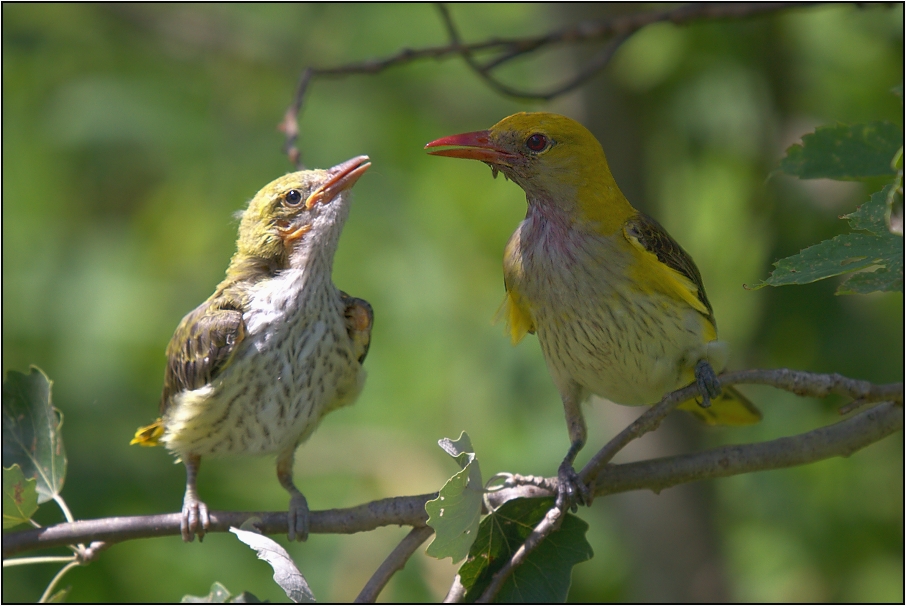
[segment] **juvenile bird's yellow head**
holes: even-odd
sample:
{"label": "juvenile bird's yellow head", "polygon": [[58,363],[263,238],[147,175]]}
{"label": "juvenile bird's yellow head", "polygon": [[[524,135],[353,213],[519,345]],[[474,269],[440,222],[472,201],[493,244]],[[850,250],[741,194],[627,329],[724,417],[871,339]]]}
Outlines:
{"label": "juvenile bird's yellow head", "polygon": [[348,191],[370,166],[368,156],[358,156],[326,170],[306,170],[287,174],[275,180],[260,190],[242,213],[236,251],[227,274],[242,275],[263,270],[268,273],[294,266],[303,266],[316,250],[319,254],[332,260],[341,231],[349,212]]}
{"label": "juvenile bird's yellow head", "polygon": [[488,130],[450,136],[428,143],[426,147],[432,155],[481,160],[490,166],[495,175],[499,171],[522,187],[529,203],[558,208],[575,222],[609,233],[617,230],[634,211],[619,189],[611,174],[603,149],[592,133],[579,123],[567,117],[551,113],[517,113],[502,120]]}

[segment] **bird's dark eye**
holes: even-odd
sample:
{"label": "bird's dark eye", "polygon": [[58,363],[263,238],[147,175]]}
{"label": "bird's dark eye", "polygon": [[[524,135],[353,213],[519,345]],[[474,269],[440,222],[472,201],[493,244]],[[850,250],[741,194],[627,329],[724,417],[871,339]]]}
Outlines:
{"label": "bird's dark eye", "polygon": [[301,193],[297,190],[294,189],[289,191],[285,194],[284,199],[287,205],[292,206],[296,206],[302,201],[302,197]]}
{"label": "bird's dark eye", "polygon": [[525,143],[526,145],[531,151],[538,152],[542,151],[548,145],[548,141],[547,137],[539,133],[535,133],[528,137]]}

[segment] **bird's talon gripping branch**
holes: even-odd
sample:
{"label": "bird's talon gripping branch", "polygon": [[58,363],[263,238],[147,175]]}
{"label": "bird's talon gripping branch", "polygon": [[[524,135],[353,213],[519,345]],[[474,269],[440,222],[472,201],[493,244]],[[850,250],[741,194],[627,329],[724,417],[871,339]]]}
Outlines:
{"label": "bird's talon gripping branch", "polygon": [[702,398],[700,405],[704,408],[709,408],[711,404],[711,398],[717,398],[721,393],[721,388],[720,383],[710,363],[705,360],[700,360],[695,368],[695,379]]}
{"label": "bird's talon gripping branch", "polygon": [[187,494],[184,500],[180,525],[181,534],[184,542],[192,542],[197,534],[200,543],[202,542],[206,532],[210,526],[209,514],[206,504],[195,497]]}
{"label": "bird's talon gripping branch", "polygon": [[310,511],[305,496],[300,492],[296,491],[292,496],[290,501],[288,515],[288,537],[290,541],[307,541],[310,528]]}
{"label": "bird's talon gripping branch", "polygon": [[561,464],[558,470],[558,493],[555,505],[561,512],[570,511],[574,513],[578,511],[578,505],[587,505],[590,501],[590,496],[588,488],[580,479],[572,464],[569,460],[564,460]]}

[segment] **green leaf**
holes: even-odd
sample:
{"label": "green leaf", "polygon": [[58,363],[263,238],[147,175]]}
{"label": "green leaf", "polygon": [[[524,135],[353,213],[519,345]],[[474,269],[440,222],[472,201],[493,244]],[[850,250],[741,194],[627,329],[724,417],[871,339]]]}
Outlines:
{"label": "green leaf", "polygon": [[897,291],[904,292],[904,277],[903,264],[901,255],[898,265],[891,270],[880,268],[874,271],[867,271],[855,273],[844,281],[837,289],[836,294],[867,294],[880,291],[884,292]]}
{"label": "green leaf", "polygon": [[810,283],[822,279],[879,265],[883,266],[892,261],[895,266],[894,257],[899,256],[899,266],[902,267],[902,238],[896,241],[897,236],[883,237],[862,233],[851,233],[837,236],[805,249],[798,254],[773,263],[776,268],[766,280],[750,287],[754,290],[768,285],[773,286]]}
{"label": "green leaf", "polygon": [[[536,603],[565,602],[570,584],[572,567],[593,557],[593,552],[585,537],[589,525],[573,514],[566,514],[561,527],[530,553],[523,564],[507,580],[494,601],[509,603]],[[459,572],[461,581],[466,590],[465,602],[474,602],[487,588],[495,573],[503,567],[553,505],[553,498],[536,499],[515,499],[507,502],[482,521],[477,539]]]}
{"label": "green leaf", "polygon": [[47,599],[45,603],[64,603],[66,599],[72,588],[71,586],[67,586],[67,587],[59,590],[52,595]]}
{"label": "green leaf", "polygon": [[895,172],[890,163],[903,143],[902,127],[885,122],[875,122],[866,124],[825,126],[818,127],[814,133],[803,136],[801,144],[795,144],[788,149],[786,157],[781,161],[780,168],[784,173],[804,179],[825,178],[841,180],[853,180],[879,176],[893,176]]}
{"label": "green leaf", "polygon": [[61,434],[62,416],[51,404],[51,383],[41,370],[32,366],[28,375],[13,371],[9,371],[2,387],[3,442],[2,459],[3,468],[18,463],[26,477],[37,478],[38,503],[42,503],[52,499],[60,493],[64,481],[67,463]]}
{"label": "green leaf", "polygon": [[200,596],[186,595],[181,599],[181,603],[227,603],[231,597],[231,593],[219,582],[213,582],[210,593],[206,596]]}
{"label": "green leaf", "polygon": [[19,465],[14,463],[11,468],[3,468],[3,482],[2,525],[3,529],[11,528],[23,523],[27,523],[38,508],[36,482],[34,478],[26,479]]}
{"label": "green leaf", "polygon": [[850,225],[853,229],[868,231],[878,235],[883,235],[888,229],[885,218],[888,211],[888,198],[891,192],[892,186],[888,185],[878,192],[872,194],[869,201],[863,204],[852,213],[842,216],[849,221]]}
{"label": "green leaf", "polygon": [[768,285],[775,286],[794,284],[804,284],[845,273],[871,269],[853,275],[838,288],[837,294],[865,294],[877,291],[903,291],[903,237],[890,232],[887,225],[888,199],[893,186],[889,185],[875,194],[855,211],[843,217],[849,220],[850,226],[860,232],[840,235],[803,250],[798,254],[773,263],[776,268],[766,280],[751,287],[756,290]]}
{"label": "green leaf", "polygon": [[448,480],[439,493],[438,498],[427,502],[425,508],[430,517],[426,523],[435,530],[435,537],[426,550],[427,555],[440,559],[451,557],[454,564],[467,556],[470,547],[477,538],[484,491],[480,467],[467,433],[463,432],[456,442],[446,437],[438,442],[442,449],[455,459],[462,469]]}
{"label": "green leaf", "polygon": [[233,527],[229,530],[236,535],[238,539],[256,551],[258,558],[270,564],[274,571],[273,577],[276,583],[281,587],[293,603],[316,603],[315,598],[305,578],[298,569],[286,550],[274,540],[259,533],[240,529]]}

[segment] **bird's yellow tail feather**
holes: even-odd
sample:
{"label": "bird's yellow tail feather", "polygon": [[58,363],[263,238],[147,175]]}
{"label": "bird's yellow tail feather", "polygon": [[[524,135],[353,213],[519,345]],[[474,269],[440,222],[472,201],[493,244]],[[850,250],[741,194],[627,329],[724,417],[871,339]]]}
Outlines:
{"label": "bird's yellow tail feather", "polygon": [[720,396],[711,399],[711,405],[708,409],[700,406],[700,399],[696,398],[685,401],[677,407],[691,414],[700,420],[710,425],[728,425],[733,426],[748,425],[758,423],[762,418],[762,413],[754,404],[733,387],[724,387]]}
{"label": "bird's yellow tail feather", "polygon": [[158,446],[160,437],[164,434],[162,419],[158,418],[155,422],[147,426],[138,428],[129,445],[137,445],[148,447]]}

